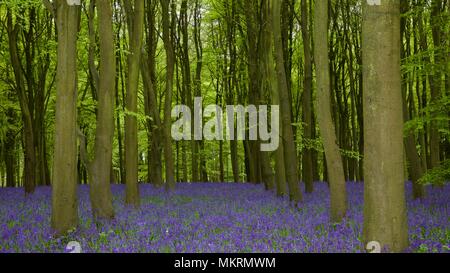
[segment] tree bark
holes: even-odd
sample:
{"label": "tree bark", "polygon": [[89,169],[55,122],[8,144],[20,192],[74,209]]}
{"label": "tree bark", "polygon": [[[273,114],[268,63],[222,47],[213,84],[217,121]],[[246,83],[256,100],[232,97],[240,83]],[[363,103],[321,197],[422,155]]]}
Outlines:
{"label": "tree bark", "polygon": [[[312,137],[312,125],[313,127],[312,118],[312,69],[311,46],[310,30],[308,28],[308,15],[307,0],[301,0],[301,13],[302,17],[301,24],[303,42],[304,56],[304,64],[305,74],[304,78],[303,107],[303,124],[304,128],[303,137],[304,141],[311,141]],[[314,191],[313,178],[312,151],[311,147],[307,147],[303,150],[302,163],[302,175],[305,186],[306,193],[311,193]]]}
{"label": "tree bark", "polygon": [[165,94],[164,117],[164,152],[165,158],[166,190],[172,190],[175,188],[176,184],[174,176],[174,163],[172,147],[171,126],[171,112],[172,102],[173,84],[175,56],[174,57],[173,40],[171,30],[169,7],[171,1],[167,0],[161,0],[163,23],[163,38],[166,54],[166,62],[167,66],[166,71],[166,90]]}
{"label": "tree bark", "polygon": [[[132,113],[137,113],[137,102],[139,78],[141,51],[143,39],[144,9],[144,1],[140,0],[134,0],[132,5],[131,0],[125,1],[129,25],[130,51],[128,58],[128,74],[127,83],[126,106],[126,110]],[[125,152],[126,200],[126,204],[136,207],[140,207],[138,176],[138,126],[136,116],[128,114],[125,118]]]}
{"label": "tree bark", "polygon": [[[433,0],[431,4],[431,11],[430,22],[432,33],[432,38],[434,47],[434,51],[432,51],[434,56],[434,60],[435,70],[430,77],[430,85],[431,103],[435,103],[438,102],[441,96],[442,78],[441,67],[443,64],[441,54],[443,50],[442,45],[441,36],[441,10],[442,0]],[[438,167],[440,163],[440,143],[439,122],[435,120],[432,120],[430,128],[430,167],[433,168]]]}
{"label": "tree bark", "polygon": [[386,248],[394,252],[400,252],[408,246],[408,235],[406,213],[403,144],[403,123],[400,60],[400,0],[387,0],[378,5],[370,5],[365,0],[363,6],[363,32],[362,37],[363,45],[364,122],[365,155],[364,166],[365,172],[364,195],[364,217],[363,232],[364,242],[376,241],[381,244],[382,250]]}
{"label": "tree bark", "polygon": [[[247,0],[249,1],[245,1],[245,11],[247,32],[247,36],[248,78],[248,103],[257,106],[259,105],[259,96],[261,85],[261,77],[259,53],[260,53],[258,19],[259,12],[258,1]],[[259,141],[247,138],[248,140],[249,171],[249,182],[257,184],[262,182],[261,170],[260,149]],[[256,126],[253,124],[249,124],[249,127]]]}
{"label": "tree bark", "polygon": [[58,42],[57,57],[58,61],[56,79],[56,107],[53,168],[52,181],[53,181],[52,198],[52,228],[59,234],[64,234],[78,225],[77,191],[77,106],[77,67],[76,63],[77,57],[77,37],[80,8],[76,6],[69,6],[65,0],[59,0],[55,2],[56,6],[56,21],[58,33]]}
{"label": "tree bark", "polygon": [[23,127],[23,131],[24,169],[24,187],[26,195],[34,192],[36,184],[36,162],[35,137],[33,127],[33,122],[32,111],[29,106],[29,99],[26,93],[26,88],[25,81],[27,80],[20,60],[19,50],[17,43],[19,28],[18,24],[13,25],[12,15],[10,9],[7,14],[7,24],[9,47],[11,62],[14,73],[16,86],[15,89],[18,96],[22,115]]}
{"label": "tree bark", "polygon": [[112,9],[109,0],[97,0],[98,11],[99,35],[100,69],[99,76],[97,118],[97,124],[94,150],[95,150],[94,160],[88,168],[90,179],[90,193],[93,217],[108,219],[114,218],[114,210],[112,204],[112,194],[110,185],[113,180],[111,176],[114,129],[114,110],[115,76],[116,69],[115,56],[115,49],[112,18]]}
{"label": "tree bark", "polygon": [[3,154],[6,170],[6,187],[15,187],[16,185],[16,177],[15,175],[16,161],[14,149],[16,140],[15,139],[15,133],[11,130],[6,133],[6,140],[4,144],[4,148],[2,152]]}
{"label": "tree bark", "polygon": [[144,85],[144,89],[145,111],[147,116],[152,117],[147,121],[148,131],[148,139],[149,145],[148,152],[149,156],[147,164],[148,164],[148,181],[158,187],[163,186],[161,155],[162,149],[161,145],[162,141],[162,127],[157,98],[155,66],[155,57],[157,44],[158,40],[155,31],[155,13],[158,1],[154,0],[153,1],[149,1],[147,9],[147,56],[143,56],[141,64],[141,69]]}
{"label": "tree bark", "polygon": [[298,181],[297,156],[292,126],[291,115],[291,108],[288,89],[286,73],[284,63],[284,58],[282,48],[281,32],[280,5],[279,0],[273,0],[272,5],[273,19],[272,23],[274,39],[275,53],[276,66],[280,103],[280,107],[282,123],[282,143],[284,146],[284,156],[285,170],[289,191],[290,200],[295,203],[301,202],[302,198],[301,192],[299,188]]}
{"label": "tree bark", "polygon": [[[203,64],[203,51],[201,37],[201,4],[199,0],[195,0],[194,19],[194,41],[196,52],[196,57],[197,59],[195,76],[194,83],[194,97],[200,97],[202,94],[202,89],[201,76]],[[194,151],[192,157],[192,172],[193,182],[196,182],[202,180],[201,173],[201,169],[200,164],[201,160],[199,155],[201,146],[199,141],[195,140],[194,143]]]}
{"label": "tree bark", "polygon": [[[421,160],[416,147],[415,138],[413,133],[408,133],[408,135],[404,137],[404,142],[408,171],[412,181],[413,187],[413,198],[418,199],[423,198],[425,194],[425,190],[424,186],[419,184],[418,181],[423,175],[424,171],[422,167]],[[411,118],[410,113],[408,108],[407,93],[406,95],[407,90],[408,76],[404,73],[402,77],[402,103],[403,117],[405,121],[409,121]],[[405,59],[407,53],[403,45],[403,41],[406,35],[406,43],[410,43],[409,38],[406,34],[405,36],[406,28],[406,18],[402,16],[400,25],[401,35],[401,59]],[[409,11],[408,2],[401,2],[401,14],[404,14]],[[412,90],[413,85],[411,81],[409,89]]]}
{"label": "tree bark", "polygon": [[314,21],[314,46],[317,81],[317,116],[321,134],[323,139],[323,144],[325,152],[327,171],[330,188],[330,220],[333,222],[340,222],[346,213],[347,207],[346,187],[342,159],[337,142],[335,131],[335,127],[332,118],[331,112],[329,62],[328,57],[328,1],[316,1]]}

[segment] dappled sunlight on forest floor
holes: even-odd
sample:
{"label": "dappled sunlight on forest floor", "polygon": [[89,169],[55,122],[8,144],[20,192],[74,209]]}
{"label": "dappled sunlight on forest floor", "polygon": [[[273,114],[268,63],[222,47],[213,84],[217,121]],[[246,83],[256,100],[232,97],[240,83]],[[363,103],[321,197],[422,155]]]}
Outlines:
{"label": "dappled sunlight on forest floor", "polygon": [[[51,204],[51,191],[50,187],[38,188],[33,196],[25,199],[22,189],[0,189],[0,252],[64,252],[66,244],[70,241],[79,241],[83,252],[224,252],[360,252],[365,250],[361,241],[363,204],[363,183],[348,183],[349,211],[347,218],[340,224],[330,224],[328,220],[329,193],[326,183],[316,183],[316,192],[306,196],[300,208],[291,207],[286,199],[281,199],[264,190],[263,186],[246,184],[210,183],[196,183],[194,184],[179,184],[174,192],[168,194],[162,189],[156,189],[150,185],[141,185],[141,208],[136,210],[124,206],[124,186],[118,185],[112,186],[116,216],[112,222],[100,224],[92,222],[89,198],[89,190],[86,185],[79,188],[80,220],[79,228],[64,238],[54,239],[50,226]],[[440,188],[428,188],[428,195],[424,201],[411,201],[411,186],[407,185],[410,252],[449,252],[450,240],[449,222],[450,218],[450,185]]]}

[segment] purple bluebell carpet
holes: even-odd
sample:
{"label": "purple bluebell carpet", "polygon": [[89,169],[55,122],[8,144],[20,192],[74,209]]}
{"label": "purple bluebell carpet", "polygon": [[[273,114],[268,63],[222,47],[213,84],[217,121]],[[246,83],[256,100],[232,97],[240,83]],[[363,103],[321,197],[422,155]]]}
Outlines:
{"label": "purple bluebell carpet", "polygon": [[[65,252],[65,246],[70,241],[79,241],[83,252],[177,252],[199,253],[220,252],[231,253],[254,252],[364,252],[364,247],[362,243],[363,183],[348,183],[349,210],[346,219],[340,224],[330,224],[328,218],[329,195],[326,183],[317,183],[315,193],[307,195],[299,208],[292,207],[286,199],[277,198],[274,193],[265,191],[263,186],[246,184],[211,183],[179,184],[175,192],[168,194],[162,189],[156,189],[150,185],[141,185],[141,209],[135,210],[124,206],[124,187],[119,185],[112,186],[116,216],[112,222],[100,224],[92,221],[89,198],[89,189],[86,185],[79,188],[79,212],[80,220],[78,229],[63,238],[55,238],[50,227],[51,203],[51,189],[47,187],[38,188],[32,196],[25,198],[22,189],[0,189],[0,252]],[[411,196],[411,186],[407,185],[409,231],[410,247],[407,252],[449,252],[450,242],[450,232],[449,225],[450,185],[440,188],[428,188],[427,197],[422,201],[412,201]]]}

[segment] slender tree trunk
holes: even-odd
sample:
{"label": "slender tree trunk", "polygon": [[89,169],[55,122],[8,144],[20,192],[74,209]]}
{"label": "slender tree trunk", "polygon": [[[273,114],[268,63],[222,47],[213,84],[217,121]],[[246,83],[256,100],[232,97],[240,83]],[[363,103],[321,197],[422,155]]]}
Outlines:
{"label": "slender tree trunk", "polygon": [[[424,52],[429,52],[428,41],[428,33],[424,25],[424,19],[425,5],[418,14],[418,18],[417,27],[419,34],[419,38],[420,50]],[[423,160],[424,170],[433,168],[431,163],[430,148],[431,145],[429,139],[429,128],[423,132],[421,139],[421,145],[423,148]],[[422,103],[419,105],[419,109],[423,109],[427,107],[428,101],[428,89],[427,78],[430,85],[430,88],[433,89],[435,85],[434,83],[434,79],[429,72],[424,76],[422,78],[422,89],[419,96]],[[424,54],[422,61],[425,63],[431,63],[431,59],[428,54]],[[421,0],[419,4],[424,5],[424,1]]]}
{"label": "slender tree trunk", "polygon": [[171,1],[167,0],[161,0],[163,23],[163,40],[166,52],[166,62],[167,66],[166,71],[166,90],[165,95],[164,118],[164,151],[165,159],[166,189],[173,190],[176,184],[174,176],[174,163],[172,147],[171,126],[171,116],[172,98],[173,88],[174,66],[174,56],[173,41],[170,26],[170,22],[169,5]]}
{"label": "slender tree trunk", "polygon": [[9,131],[6,135],[6,140],[4,144],[3,156],[6,167],[6,187],[15,187],[16,185],[16,177],[15,173],[16,163],[16,159],[14,150],[16,141],[15,138],[15,133],[11,131]]}
{"label": "slender tree trunk", "polygon": [[273,0],[272,3],[273,21],[272,23],[274,39],[275,54],[277,77],[279,93],[282,124],[282,143],[284,146],[284,156],[285,170],[289,191],[290,200],[296,203],[300,202],[302,198],[298,183],[298,178],[297,157],[292,126],[291,113],[291,108],[288,89],[286,72],[284,65],[284,58],[282,48],[281,32],[280,5],[279,1]]}
{"label": "slender tree trunk", "polygon": [[[116,38],[116,80],[115,92],[116,90],[115,99],[115,104],[116,108],[120,107],[125,111],[124,102],[125,98],[126,97],[122,96],[122,102],[120,99],[119,92],[119,88],[122,90],[121,94],[124,94],[124,90],[123,71],[122,59],[121,46],[121,41],[122,23],[121,15],[117,10],[119,5],[115,1],[114,3],[115,7],[114,12],[116,15],[114,19],[117,23]],[[125,170],[123,140],[121,116],[117,114],[116,121],[118,148],[119,165],[120,173],[120,184],[125,184],[126,180]]]}
{"label": "slender tree trunk", "polygon": [[[192,109],[194,108],[192,87],[190,58],[189,53],[189,44],[188,23],[189,25],[188,16],[188,0],[183,0],[181,4],[180,15],[180,24],[182,40],[182,55],[181,53],[182,67],[184,96],[187,104]],[[191,159],[191,169],[192,177],[191,181],[198,180],[198,175],[197,158],[195,154],[197,150],[196,144],[197,145],[194,135],[194,126],[191,126],[191,139],[190,143]],[[186,167],[187,169],[187,161],[185,161]],[[187,176],[185,180],[187,182]],[[194,176],[194,171],[196,173]]]}
{"label": "slender tree trunk", "polygon": [[231,160],[233,176],[233,180],[236,184],[237,183],[240,181],[239,170],[239,166],[238,147],[238,143],[236,140],[232,140],[231,142],[230,140],[230,148]]}
{"label": "slender tree trunk", "polygon": [[[277,196],[282,197],[287,194],[286,181],[286,171],[284,159],[284,145],[281,141],[278,148],[275,152],[275,179],[277,192]],[[275,69],[272,56],[268,56],[269,58],[269,68],[271,87],[272,105],[279,105],[280,103],[279,95],[275,86],[276,79],[275,74]],[[278,137],[282,138],[283,134],[282,132],[282,128],[280,125]]]}
{"label": "slender tree trunk", "polygon": [[[271,81],[273,78],[273,74],[271,70],[272,48],[271,21],[272,19],[271,14],[270,1],[265,1],[261,3],[262,7],[261,9],[260,44],[259,68],[262,80],[259,95],[259,105],[267,105],[268,101],[267,96],[273,92],[273,87]],[[270,153],[266,151],[260,151],[259,153],[261,165],[261,171],[262,179],[265,185],[266,190],[273,190],[275,187],[275,181],[274,172],[271,165]],[[278,131],[280,128],[271,128],[272,131]]]}
{"label": "slender tree trunk", "polygon": [[[203,182],[208,182],[209,180],[207,168],[206,164],[206,160],[204,156],[201,156],[200,158],[200,162],[201,180]],[[202,141],[200,141],[200,150],[203,151],[204,151],[204,142]]]}
{"label": "slender tree trunk", "polygon": [[223,141],[219,141],[219,181],[224,183],[225,179],[224,164]]}
{"label": "slender tree trunk", "polygon": [[[260,46],[259,44],[258,11],[259,10],[258,1],[247,0],[249,1],[245,1],[245,14],[246,18],[248,54],[248,89],[249,97],[248,99],[249,103],[258,106],[259,104],[259,91],[261,87],[261,83],[259,59]],[[262,182],[261,172],[260,149],[259,140],[249,140],[249,154],[248,152],[249,160],[249,181],[256,184]],[[254,124],[249,124],[249,127],[254,126]]]}
{"label": "slender tree trunk", "polygon": [[330,188],[330,204],[331,208],[330,217],[332,222],[340,222],[346,213],[347,207],[346,187],[342,159],[337,142],[335,131],[335,127],[332,118],[331,112],[329,62],[328,57],[328,1],[316,1],[314,21],[314,46],[317,81],[317,116],[324,147],[327,167],[327,171]]}
{"label": "slender tree trunk", "polygon": [[153,0],[148,2],[146,11],[147,17],[147,23],[146,27],[147,31],[147,56],[143,55],[141,63],[141,71],[143,78],[144,88],[145,114],[151,118],[147,121],[148,153],[149,157],[147,162],[148,174],[148,181],[157,187],[161,187],[163,185],[162,174],[161,151],[161,131],[162,127],[157,99],[155,67],[155,54],[158,41],[155,30],[155,14],[159,0]]}
{"label": "slender tree trunk", "polygon": [[363,5],[363,32],[362,36],[363,46],[364,104],[365,175],[364,194],[364,221],[363,230],[364,242],[376,241],[381,244],[382,249],[387,248],[391,251],[398,252],[404,250],[408,245],[408,231],[407,227],[404,176],[402,95],[401,90],[400,51],[400,0],[387,0],[380,3],[370,5],[365,1]]}
{"label": "slender tree trunk", "polygon": [[33,127],[33,122],[32,111],[29,107],[29,99],[26,92],[25,82],[26,78],[24,74],[22,65],[20,61],[20,57],[17,42],[19,31],[19,25],[17,24],[13,25],[12,14],[10,9],[7,14],[7,24],[10,58],[14,73],[16,86],[16,92],[18,96],[22,115],[23,127],[23,131],[24,169],[24,185],[25,193],[28,194],[33,193],[36,185],[36,162],[35,141],[35,137]]}
{"label": "slender tree trunk", "polygon": [[[413,186],[413,198],[416,199],[423,198],[425,194],[425,190],[424,186],[419,184],[418,181],[423,175],[424,172],[422,166],[420,157],[417,151],[416,146],[414,134],[410,133],[404,138],[405,151],[409,174],[411,178]],[[408,79],[407,74],[403,74],[402,81],[402,101],[403,117],[405,121],[411,120],[409,109],[408,111],[407,93],[407,85]],[[401,31],[401,59],[405,59],[406,55],[405,49],[403,45],[403,41],[405,37],[406,25],[406,18],[402,16],[400,25]],[[401,14],[404,14],[409,11],[408,2],[401,2]],[[406,37],[406,42],[409,43],[409,37]],[[410,91],[414,85],[411,84],[410,83]]]}
{"label": "slender tree trunk", "polygon": [[[124,184],[125,182],[125,173],[123,155],[123,139],[122,130],[121,119],[119,115],[117,115],[116,120],[117,135],[118,147],[119,171],[120,169],[120,184]],[[118,74],[116,74],[116,84],[115,88],[116,92],[115,97],[115,104],[116,108],[121,106],[119,97],[119,93],[118,88],[119,88],[118,81]],[[120,63],[120,58],[116,58],[116,65],[119,61]],[[120,51],[119,53],[116,54],[120,54]]]}
{"label": "slender tree trunk", "polygon": [[[132,5],[130,0],[125,1],[129,25],[130,51],[128,58],[128,74],[127,83],[126,106],[126,110],[132,113],[137,113],[137,102],[139,78],[141,52],[143,36],[144,10],[144,1],[140,0],[134,0]],[[137,118],[129,113],[125,118],[125,137],[126,193],[126,203],[135,207],[139,207],[140,203],[139,195],[138,172],[138,129]]]}
{"label": "slender tree trunk", "polygon": [[163,184],[162,175],[161,152],[161,128],[162,128],[156,95],[155,86],[151,76],[152,72],[150,72],[151,68],[154,64],[153,59],[153,53],[151,53],[149,58],[143,56],[141,64],[141,69],[143,77],[146,114],[152,118],[148,122],[148,131],[149,153],[151,155],[148,160],[148,180],[157,187],[161,187]]}
{"label": "slender tree trunk", "polygon": [[[442,37],[440,27],[441,29],[441,10],[442,0],[433,0],[431,4],[431,14],[430,18],[431,22],[432,37],[434,48],[433,54],[434,56],[434,65],[438,67],[433,73],[434,74],[430,76],[431,102],[435,103],[440,100],[441,95],[442,79],[441,67],[443,66],[441,54],[443,51],[441,37]],[[440,144],[439,121],[433,120],[430,127],[430,160],[431,168],[439,167],[440,162]]]}
{"label": "slender tree trunk", "polygon": [[[303,136],[304,140],[309,141],[312,139],[312,125],[313,127],[312,118],[312,70],[310,30],[308,28],[308,15],[307,0],[301,0],[301,11],[302,17],[301,24],[304,54],[304,65],[305,71],[303,101],[303,114],[304,132]],[[313,175],[312,150],[310,147],[306,147],[303,151],[302,162],[302,175],[305,186],[306,193],[312,193],[314,189],[313,184]]]}
{"label": "slender tree trunk", "polygon": [[[203,62],[203,51],[201,37],[201,4],[199,0],[195,0],[194,19],[194,41],[197,61],[196,65],[196,69],[194,83],[195,89],[194,93],[194,97],[200,97],[202,93],[202,88],[201,78]],[[196,140],[194,146],[194,151],[192,157],[192,172],[193,182],[197,182],[202,180],[201,173],[201,168],[199,163],[201,162],[199,154],[201,152],[200,147],[200,142]]]}
{"label": "slender tree trunk", "polygon": [[[274,60],[273,55],[273,45],[272,22],[273,17],[272,15],[272,11],[270,8],[270,0],[268,4],[269,5],[267,22],[265,26],[264,39],[266,49],[264,52],[264,62],[266,71],[267,81],[269,92],[271,96],[271,101],[272,105],[280,105],[280,100],[276,82],[277,82]],[[274,152],[275,170],[274,181],[276,188],[276,192],[278,197],[282,197],[287,194],[286,181],[286,177],[284,159],[284,146],[282,141],[280,141],[278,149]],[[278,129],[278,133],[277,137],[282,137],[282,129],[281,125]]]}

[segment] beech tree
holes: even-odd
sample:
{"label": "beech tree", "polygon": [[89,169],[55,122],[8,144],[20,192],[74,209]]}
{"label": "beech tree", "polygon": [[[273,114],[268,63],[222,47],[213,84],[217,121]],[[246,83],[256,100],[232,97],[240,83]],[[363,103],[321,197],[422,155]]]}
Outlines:
{"label": "beech tree", "polygon": [[364,1],[363,8],[363,29],[362,38],[363,60],[364,118],[364,152],[365,156],[364,167],[365,180],[364,185],[364,220],[363,233],[365,242],[376,241],[380,243],[382,247],[396,252],[404,250],[408,244],[408,235],[406,213],[403,141],[403,121],[400,58],[400,0],[387,0],[380,3],[375,1]]}
{"label": "beech tree", "polygon": [[147,131],[149,145],[148,146],[148,152],[149,156],[148,165],[148,180],[156,186],[159,187],[163,185],[162,172],[162,157],[161,159],[162,148],[160,144],[162,141],[163,135],[161,118],[159,112],[157,92],[156,67],[155,61],[158,38],[157,34],[155,30],[156,25],[155,20],[155,15],[159,1],[156,0],[149,1],[146,9],[147,15],[146,26],[147,42],[146,49],[146,54],[143,54],[141,64],[141,72],[143,77],[144,89],[145,112],[148,117],[147,122]]}
{"label": "beech tree", "polygon": [[99,31],[99,38],[100,66],[98,92],[98,105],[97,122],[95,146],[95,157],[93,161],[88,167],[90,179],[91,201],[94,217],[107,218],[114,218],[114,211],[112,205],[112,196],[110,184],[112,180],[111,174],[114,128],[114,105],[115,83],[115,75],[116,69],[114,47],[115,48],[112,19],[112,10],[110,1],[106,0],[96,0],[99,13],[98,19]]}
{"label": "beech tree", "polygon": [[[330,202],[330,222],[338,222],[348,215],[346,186],[365,183],[364,242],[377,241],[393,251],[400,251],[407,246],[405,186],[415,199],[427,200],[427,185],[444,185],[448,179],[450,147],[450,75],[450,1],[440,0],[342,0],[338,1],[312,0],[138,0],[30,1],[4,0],[0,3],[0,50],[0,187],[23,187],[27,200],[33,198],[37,187],[52,187],[52,226],[61,235],[77,226],[77,183],[89,188],[94,218],[113,219],[112,184],[121,183],[125,190],[125,203],[136,209],[140,204],[139,183],[174,190],[176,183],[205,182],[252,183],[283,199],[289,195],[290,203],[300,204],[303,194],[322,188],[320,181],[328,182]],[[201,97],[203,107],[214,104],[224,109],[226,105],[242,105],[244,110],[267,107],[268,118],[280,108],[280,126],[266,128],[280,138],[278,149],[270,152],[260,150],[266,134],[261,130],[255,138],[249,139],[264,116],[255,124],[245,117],[245,139],[236,138],[240,127],[234,112],[233,123],[224,115],[223,127],[231,124],[235,139],[204,140],[197,137],[204,131],[193,125],[186,134],[194,138],[184,141],[175,141],[171,131],[173,106],[181,104],[195,110],[195,97]],[[209,117],[195,111],[190,117],[212,130]]]}
{"label": "beech tree", "polygon": [[126,98],[126,109],[127,111],[125,119],[125,145],[126,201],[127,204],[137,207],[140,205],[139,195],[138,172],[138,128],[136,115],[137,111],[138,89],[140,69],[141,53],[143,41],[144,19],[144,1],[140,0],[127,0],[124,2],[127,15],[129,34],[129,53],[127,61],[128,67],[127,89]]}
{"label": "beech tree", "polygon": [[[311,141],[313,133],[313,127],[312,94],[312,76],[313,78],[312,68],[311,31],[309,28],[309,23],[308,0],[301,0],[301,24],[304,55],[304,67],[305,71],[303,87],[304,87],[302,104],[304,133],[303,137],[308,141]],[[314,191],[313,182],[313,169],[312,148],[307,146],[303,151],[302,160],[302,177],[305,184],[305,192],[310,193]]]}
{"label": "beech tree", "polygon": [[281,12],[280,5],[280,1],[272,0],[272,12],[273,19],[272,23],[275,52],[275,58],[280,105],[282,134],[281,137],[284,148],[285,173],[289,189],[290,200],[294,202],[298,202],[302,200],[302,196],[298,184],[298,179],[297,158],[292,126],[291,113],[291,107],[289,99],[286,70],[285,70],[281,36],[281,20],[280,16]]}
{"label": "beech tree", "polygon": [[[174,60],[173,36],[171,30],[171,17],[169,11],[169,7],[172,1],[165,0],[161,0],[163,23],[163,38],[166,54],[166,80],[164,114],[164,147],[165,163],[166,189],[171,190],[175,188],[174,167],[174,163],[172,146],[171,127],[172,94],[173,90]],[[173,24],[172,26],[172,32],[173,30]]]}
{"label": "beech tree", "polygon": [[56,89],[55,133],[53,166],[52,181],[52,227],[59,234],[63,234],[76,227],[78,223],[77,190],[77,75],[77,38],[80,10],[79,6],[69,6],[65,0],[59,0],[54,3],[56,12],[56,22],[58,34]]}
{"label": "beech tree", "polygon": [[317,85],[317,98],[316,105],[318,121],[325,151],[327,167],[328,178],[330,186],[331,222],[339,222],[345,215],[347,207],[346,188],[344,173],[343,169],[342,160],[337,142],[335,131],[335,127],[332,118],[331,112],[329,62],[328,57],[328,1],[315,1],[314,29],[314,55],[316,67]]}

